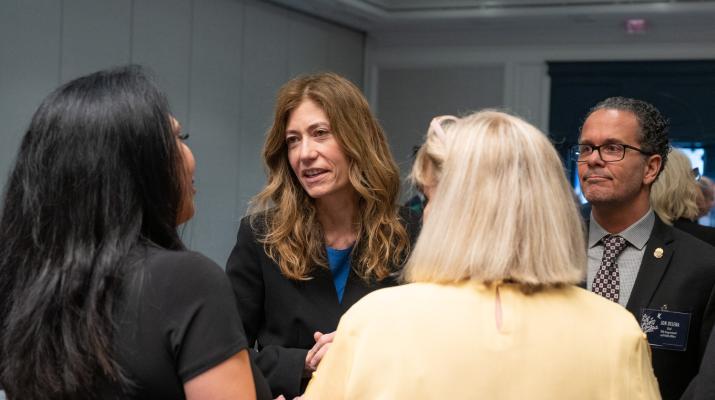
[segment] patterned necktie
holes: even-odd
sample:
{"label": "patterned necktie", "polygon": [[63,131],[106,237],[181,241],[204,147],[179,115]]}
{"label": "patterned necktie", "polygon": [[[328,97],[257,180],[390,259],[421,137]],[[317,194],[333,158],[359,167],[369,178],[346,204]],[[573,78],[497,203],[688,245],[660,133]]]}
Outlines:
{"label": "patterned necktie", "polygon": [[614,302],[618,302],[620,290],[620,281],[618,265],[615,260],[621,252],[626,246],[627,243],[623,237],[615,235],[605,235],[602,240],[604,251],[600,267],[595,276],[592,287],[592,291]]}

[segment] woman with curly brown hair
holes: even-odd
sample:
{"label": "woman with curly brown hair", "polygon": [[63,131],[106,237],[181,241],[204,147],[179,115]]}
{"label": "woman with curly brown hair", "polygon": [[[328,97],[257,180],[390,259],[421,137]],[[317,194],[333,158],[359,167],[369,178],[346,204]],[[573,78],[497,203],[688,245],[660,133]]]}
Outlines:
{"label": "woman with curly brown hair", "polygon": [[251,215],[242,219],[236,245],[228,261],[227,270],[237,297],[238,307],[250,342],[256,341],[257,363],[266,376],[275,395],[284,394],[288,399],[301,393],[306,380],[327,351],[340,316],[356,301],[375,289],[394,285],[418,226],[417,217],[397,206],[400,176],[383,132],[358,88],[343,78],[331,72],[294,78],[280,89],[276,104],[274,122],[268,133],[263,151],[263,157],[268,173],[268,184],[254,199]]}

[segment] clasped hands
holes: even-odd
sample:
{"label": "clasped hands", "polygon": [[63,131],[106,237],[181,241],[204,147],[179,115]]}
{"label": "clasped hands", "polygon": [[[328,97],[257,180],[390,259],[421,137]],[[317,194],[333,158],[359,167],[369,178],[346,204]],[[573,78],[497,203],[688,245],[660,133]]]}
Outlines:
{"label": "clasped hands", "polygon": [[308,352],[305,361],[304,371],[307,377],[308,375],[316,370],[323,357],[324,357],[333,341],[335,334],[335,332],[324,334],[320,332],[315,332],[314,335],[315,344]]}
{"label": "clasped hands", "polygon": [[[314,335],[315,344],[307,353],[304,366],[304,376],[307,377],[315,371],[328,350],[332,342],[336,332],[326,334],[316,331]],[[281,395],[274,400],[286,400],[285,396]],[[303,397],[296,397],[292,400],[299,400]]]}

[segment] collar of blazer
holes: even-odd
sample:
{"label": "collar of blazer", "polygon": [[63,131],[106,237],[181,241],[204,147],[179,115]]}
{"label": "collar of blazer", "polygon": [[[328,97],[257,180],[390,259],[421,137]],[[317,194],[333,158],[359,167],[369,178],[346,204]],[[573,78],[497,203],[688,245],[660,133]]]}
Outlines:
{"label": "collar of blazer", "polygon": [[[635,315],[640,315],[641,308],[648,307],[669,265],[675,250],[674,241],[673,228],[665,224],[656,214],[653,229],[649,238],[630,298],[627,304],[627,309]],[[656,249],[661,249],[658,253],[659,257],[656,256]]]}
{"label": "collar of blazer", "polygon": [[[655,213],[655,220],[643,257],[636,279],[635,283],[626,307],[631,313],[637,316],[640,315],[641,308],[647,307],[654,295],[669,265],[675,248],[674,243],[673,227],[666,225]],[[586,219],[586,237],[588,234],[588,227],[591,219]],[[660,257],[656,257],[655,252],[660,248]],[[586,287],[585,282],[581,287]]]}

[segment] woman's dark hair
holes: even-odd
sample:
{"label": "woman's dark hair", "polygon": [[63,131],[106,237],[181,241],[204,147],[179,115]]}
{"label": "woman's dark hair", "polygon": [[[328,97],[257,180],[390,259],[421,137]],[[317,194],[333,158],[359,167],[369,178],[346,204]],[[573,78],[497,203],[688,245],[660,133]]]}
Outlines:
{"label": "woman's dark hair", "polygon": [[46,98],[35,113],[22,141],[15,165],[6,185],[0,227],[0,381],[11,398],[35,399],[96,398],[95,386],[107,379],[125,384],[129,382],[117,362],[113,349],[113,312],[122,288],[126,256],[137,243],[151,243],[167,249],[184,249],[176,229],[177,213],[182,196],[181,157],[172,128],[167,100],[139,66],[129,66],[97,72],[74,80],[60,87]]}

